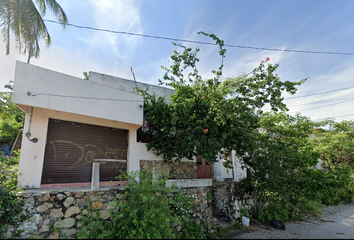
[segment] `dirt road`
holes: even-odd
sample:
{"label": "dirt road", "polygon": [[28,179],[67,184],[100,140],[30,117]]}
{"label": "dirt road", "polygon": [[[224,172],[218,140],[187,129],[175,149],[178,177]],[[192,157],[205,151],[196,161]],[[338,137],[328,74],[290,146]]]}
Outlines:
{"label": "dirt road", "polygon": [[310,217],[303,221],[288,223],[287,222],[285,231],[271,228],[258,224],[251,224],[251,226],[243,231],[239,232],[230,232],[226,237],[230,239],[354,239],[354,203],[349,204],[342,204],[344,205],[326,207],[322,209],[322,213],[317,217]]}

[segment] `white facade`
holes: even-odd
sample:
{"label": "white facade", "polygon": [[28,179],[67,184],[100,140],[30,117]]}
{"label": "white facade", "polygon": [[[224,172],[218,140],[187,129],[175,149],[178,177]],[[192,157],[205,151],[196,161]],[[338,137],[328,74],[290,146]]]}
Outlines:
{"label": "white facade", "polygon": [[[90,73],[89,81],[53,71],[17,61],[13,90],[12,101],[26,113],[19,168],[18,186],[25,188],[40,188],[44,158],[49,118],[82,123],[129,130],[128,137],[127,165],[128,171],[140,170],[139,159],[150,160],[162,160],[162,157],[155,156],[152,152],[147,152],[146,144],[137,142],[136,131],[143,123],[143,97],[134,93],[135,82],[95,73]],[[157,95],[163,96],[170,95],[173,90],[153,85],[149,92],[156,91]],[[145,88],[145,84],[138,83],[139,86]],[[117,78],[117,86],[113,85]]]}
{"label": "white facade", "polygon": [[[26,113],[23,134],[19,167],[18,186],[25,188],[41,188],[41,182],[45,151],[49,118],[54,119],[108,127],[128,130],[127,168],[128,172],[140,170],[140,160],[163,160],[162,156],[156,156],[152,151],[147,151],[146,144],[137,142],[137,130],[143,123],[143,97],[136,94],[135,86],[145,89],[147,86],[150,94],[154,93],[157,97],[162,96],[168,101],[174,90],[165,87],[155,86],[92,72],[89,73],[89,81],[17,61],[13,88],[12,101]],[[240,178],[234,170],[240,168],[233,153],[232,157],[234,169],[225,170],[220,160],[221,178],[216,177],[219,181],[233,176],[235,181]],[[190,160],[184,159],[182,161],[190,162]]]}
{"label": "white facade", "polygon": [[221,182],[225,180],[225,179],[229,179],[237,182],[247,177],[247,170],[242,168],[243,165],[242,160],[237,157],[236,152],[235,150],[232,150],[230,156],[232,164],[233,169],[227,168],[223,165],[224,160],[221,154],[217,154],[216,158],[218,161],[214,163],[214,178],[217,182]]}

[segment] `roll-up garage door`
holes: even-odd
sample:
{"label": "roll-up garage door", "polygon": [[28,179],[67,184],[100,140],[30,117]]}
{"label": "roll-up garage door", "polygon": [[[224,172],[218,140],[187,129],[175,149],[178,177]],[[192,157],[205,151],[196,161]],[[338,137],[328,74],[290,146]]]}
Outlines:
{"label": "roll-up garage door", "polygon": [[107,159],[111,161],[100,161],[100,181],[105,181],[116,180],[115,177],[119,175],[119,170],[127,171],[127,161],[128,131],[126,130],[87,124],[66,121],[53,119],[49,119],[46,145],[41,184],[91,182],[92,169],[93,161],[99,159]]}

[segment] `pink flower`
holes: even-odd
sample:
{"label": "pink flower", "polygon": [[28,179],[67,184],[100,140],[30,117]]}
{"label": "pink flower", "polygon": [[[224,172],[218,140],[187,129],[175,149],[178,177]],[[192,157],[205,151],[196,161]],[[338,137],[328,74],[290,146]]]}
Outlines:
{"label": "pink flower", "polygon": [[198,145],[201,143],[197,142]]}
{"label": "pink flower", "polygon": [[266,58],[266,61],[269,61],[270,58],[268,58],[270,57]]}
{"label": "pink flower", "polygon": [[265,61],[261,61],[261,64],[265,63],[263,62]]}
{"label": "pink flower", "polygon": [[265,90],[262,91],[265,92]]}

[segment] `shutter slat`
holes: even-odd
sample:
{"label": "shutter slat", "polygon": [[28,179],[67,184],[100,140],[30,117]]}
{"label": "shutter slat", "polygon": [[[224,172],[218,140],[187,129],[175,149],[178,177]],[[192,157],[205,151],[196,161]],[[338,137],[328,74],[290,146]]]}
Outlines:
{"label": "shutter slat", "polygon": [[[53,119],[49,119],[47,138],[43,168],[42,179],[42,184],[57,183],[91,182],[92,166],[93,159],[112,159],[127,160],[128,134],[128,130],[118,129],[113,128],[66,121]],[[119,162],[106,162],[100,164],[100,181],[115,181],[115,177],[119,175],[119,170],[127,171],[127,163]]]}

